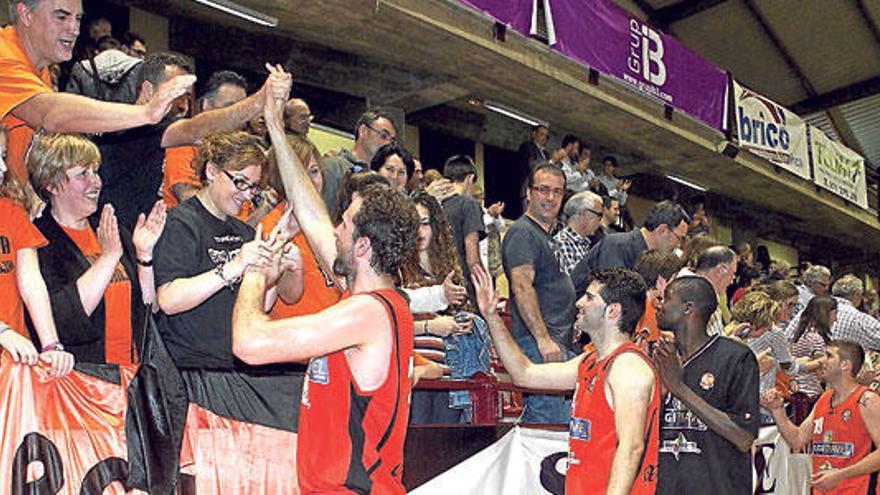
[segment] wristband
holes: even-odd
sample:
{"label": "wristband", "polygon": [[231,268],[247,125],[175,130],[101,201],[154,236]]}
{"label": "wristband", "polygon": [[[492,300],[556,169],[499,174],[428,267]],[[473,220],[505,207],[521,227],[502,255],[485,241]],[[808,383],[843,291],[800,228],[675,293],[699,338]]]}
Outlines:
{"label": "wristband", "polygon": [[140,258],[136,258],[136,263],[141,266],[146,268],[154,266],[153,265],[153,260],[152,258],[148,260],[144,260]]}
{"label": "wristband", "polygon": [[41,352],[58,351],[65,351],[65,347],[59,342],[56,341],[56,342],[48,344],[42,348]]}
{"label": "wristband", "polygon": [[1,322],[0,323],[0,335],[1,335],[7,331],[12,330],[12,327],[5,323]]}

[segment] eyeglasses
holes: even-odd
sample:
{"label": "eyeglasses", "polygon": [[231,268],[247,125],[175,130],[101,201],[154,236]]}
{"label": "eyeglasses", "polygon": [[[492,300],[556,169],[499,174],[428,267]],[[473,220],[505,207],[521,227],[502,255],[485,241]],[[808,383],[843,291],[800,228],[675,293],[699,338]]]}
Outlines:
{"label": "eyeglasses", "polygon": [[672,235],[676,238],[680,245],[684,243],[686,239],[686,235],[681,235],[675,232],[674,230],[670,229],[669,231],[671,235]]}
{"label": "eyeglasses", "polygon": [[386,129],[377,129],[368,124],[364,124],[368,129],[378,134],[383,139],[389,141],[395,141],[397,137]]}
{"label": "eyeglasses", "polygon": [[564,195],[564,188],[557,187],[543,186],[532,186],[531,189],[540,195],[545,196],[549,196],[552,194],[560,196]]}
{"label": "eyeglasses", "polygon": [[261,193],[261,186],[257,183],[252,183],[244,178],[239,176],[235,176],[231,174],[225,170],[221,170],[230,180],[236,189],[243,192],[248,191],[255,195]]}
{"label": "eyeglasses", "polygon": [[604,215],[603,212],[588,208],[585,210],[601,218]]}

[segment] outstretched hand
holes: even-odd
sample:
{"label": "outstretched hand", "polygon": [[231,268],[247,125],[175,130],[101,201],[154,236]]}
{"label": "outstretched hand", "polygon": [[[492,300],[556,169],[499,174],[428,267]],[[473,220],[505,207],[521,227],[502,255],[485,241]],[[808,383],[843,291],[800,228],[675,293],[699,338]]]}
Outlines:
{"label": "outstretched hand", "polygon": [[292,85],[292,75],[286,72],[280,64],[274,65],[266,63],[266,69],[270,72],[263,87],[264,95],[263,115],[267,125],[278,124],[283,125],[283,112],[284,106],[287,101]]}

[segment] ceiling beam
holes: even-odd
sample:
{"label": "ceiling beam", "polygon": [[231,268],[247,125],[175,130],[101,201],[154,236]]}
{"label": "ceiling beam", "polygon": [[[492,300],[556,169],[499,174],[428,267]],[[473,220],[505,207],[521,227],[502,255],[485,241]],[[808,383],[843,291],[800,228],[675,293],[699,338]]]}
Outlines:
{"label": "ceiling beam", "polygon": [[655,9],[649,4],[647,0],[633,0],[637,7],[642,10],[649,24],[655,27],[659,26],[658,25],[655,18]]}
{"label": "ceiling beam", "polygon": [[685,0],[656,10],[654,14],[657,24],[662,30],[666,30],[670,25],[709,9],[727,1],[728,0]]}
{"label": "ceiling beam", "polygon": [[794,104],[788,107],[794,112],[800,115],[806,115],[822,111],[854,101],[878,94],[880,94],[880,76],[876,76],[869,79],[859,82],[821,94],[812,96]]}
{"label": "ceiling beam", "polygon": [[859,10],[860,16],[864,21],[868,29],[875,41],[876,45],[880,48],[880,30],[868,11],[863,0],[855,0],[856,8]]}

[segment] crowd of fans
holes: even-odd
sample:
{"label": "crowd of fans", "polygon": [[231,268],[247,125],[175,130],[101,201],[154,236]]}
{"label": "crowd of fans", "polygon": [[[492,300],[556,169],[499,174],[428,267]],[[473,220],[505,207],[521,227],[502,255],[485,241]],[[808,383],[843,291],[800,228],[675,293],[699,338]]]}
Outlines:
{"label": "crowd of fans", "polygon": [[[574,446],[584,406],[579,397],[593,352],[625,362],[635,378],[617,378],[611,368],[595,376],[611,385],[612,397],[644,405],[660,426],[647,462],[659,463],[659,492],[750,491],[751,472],[747,455],[760,423],[776,423],[793,449],[807,444],[814,423],[820,412],[842,406],[857,389],[859,414],[875,443],[878,398],[856,386],[875,382],[875,352],[880,350],[877,294],[856,277],[806,263],[793,268],[744,242],[730,248],[717,240],[703,203],[690,212],[669,199],[655,204],[638,227],[626,207],[632,181],[616,176],[617,159],[608,155],[594,168],[588,143],[566,135],[556,151],[545,150],[550,128],[535,126],[511,168],[521,178],[522,215],[508,221],[503,202],[485,206],[474,159],[462,154],[425,168],[397,139],[398,125],[390,112],[371,108],[354,124],[354,147],[324,156],[308,138],[312,116],[306,101],[290,97],[291,75],[271,65],[261,89],[248,96],[246,79],[227,69],[211,75],[192,109],[193,61],[178,53],[149,53],[137,34],[115,41],[105,20],[96,21],[90,30],[93,42],[70,72],[65,94],[52,90],[50,66],[71,59],[81,13],[47,9],[53,2],[10,0],[13,24],[0,31],[0,99],[4,126],[0,135],[0,241],[0,344],[17,362],[49,362],[53,376],[65,376],[76,363],[138,364],[147,319],[156,319],[163,342],[184,376],[191,402],[211,403],[211,395],[249,389],[280,423],[303,396],[299,453],[316,448],[322,407],[321,377],[344,368],[360,394],[401,399],[418,380],[491,373],[490,357],[497,354],[519,385],[544,392],[524,394],[522,422],[571,425]],[[468,423],[471,397],[459,391],[416,390],[410,408],[394,403],[414,424]],[[866,454],[816,475],[820,488],[860,480],[875,464],[848,471]],[[319,489],[333,477],[312,466],[299,474],[302,485]],[[377,484],[400,485],[393,463],[370,474]],[[609,342],[638,349],[644,361],[625,361]],[[493,285],[508,285],[506,304],[499,304]],[[392,448],[404,442],[397,426],[388,429]],[[389,364],[398,365],[394,391],[388,388]],[[251,420],[248,412],[232,411],[232,419]],[[644,395],[624,395],[613,387],[627,387]],[[416,365],[411,376],[406,361],[412,354]],[[604,472],[610,487],[618,472]],[[659,375],[669,395],[661,397]],[[648,413],[630,421],[651,421]]]}

